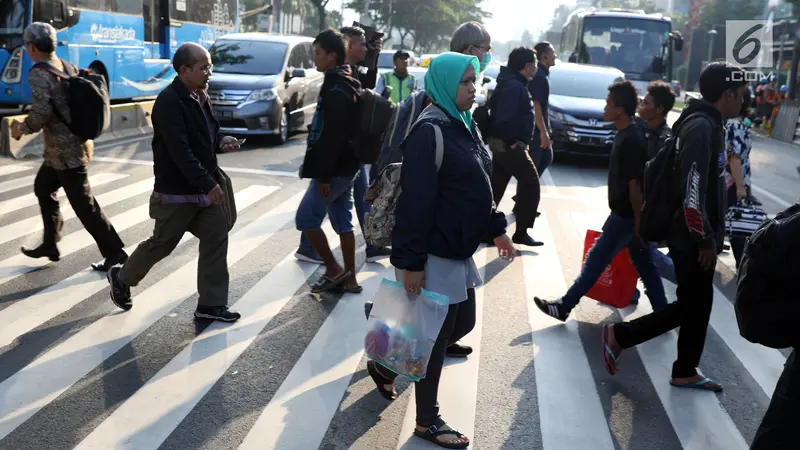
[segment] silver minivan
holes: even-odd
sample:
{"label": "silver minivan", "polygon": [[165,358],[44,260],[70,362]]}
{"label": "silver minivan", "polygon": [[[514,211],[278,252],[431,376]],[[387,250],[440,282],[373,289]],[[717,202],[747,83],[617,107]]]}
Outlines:
{"label": "silver minivan", "polygon": [[301,36],[285,36],[262,33],[238,33],[221,36],[210,49],[214,69],[209,84],[209,94],[214,113],[221,126],[221,132],[232,135],[263,135],[272,136],[275,143],[284,144],[292,131],[303,129],[312,121],[324,75],[316,70],[314,62],[313,38]]}

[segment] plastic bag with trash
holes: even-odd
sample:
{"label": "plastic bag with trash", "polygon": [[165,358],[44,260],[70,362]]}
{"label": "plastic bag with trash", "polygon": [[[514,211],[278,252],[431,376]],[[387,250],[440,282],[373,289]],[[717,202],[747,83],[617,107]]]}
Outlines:
{"label": "plastic bag with trash", "polygon": [[449,297],[423,289],[419,295],[406,292],[403,283],[384,279],[374,299],[374,304],[369,316],[364,348],[368,357],[388,369],[413,381],[418,381],[425,377],[432,350],[445,319],[449,308]]}

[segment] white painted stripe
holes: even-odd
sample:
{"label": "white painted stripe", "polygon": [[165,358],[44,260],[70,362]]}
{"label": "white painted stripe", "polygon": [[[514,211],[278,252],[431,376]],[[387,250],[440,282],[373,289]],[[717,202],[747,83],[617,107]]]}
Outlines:
{"label": "white painted stripe", "polygon": [[32,170],[35,168],[30,166],[19,164],[7,164],[9,165],[0,166],[0,176],[9,175],[26,171]]}
{"label": "white painted stripe", "polygon": [[[0,322],[5,324],[0,329],[0,348],[12,343],[24,334],[38,327],[57,316],[67,311],[91,296],[104,289],[108,289],[106,274],[88,268],[34,295],[15,303],[0,311]],[[278,190],[275,186],[251,186],[236,193],[237,205],[237,210],[242,211],[265,197]],[[191,233],[186,233],[178,244],[179,246],[195,238]],[[143,240],[124,249],[130,255]]]}
{"label": "white painted stripe", "polygon": [[[677,332],[671,331],[663,335],[639,345],[636,349],[683,447],[687,449],[722,450],[747,450],[748,446],[737,427],[720,403],[716,393],[677,388],[670,385],[672,365],[676,354],[677,342]],[[624,320],[631,321],[653,311],[649,301],[640,301],[638,305],[619,310]],[[576,225],[583,236],[588,228],[598,229],[607,217],[597,214],[583,214],[586,223]],[[621,363],[624,367],[625,356],[631,349],[622,352]],[[600,347],[598,342],[597,353],[600,358]],[[725,320],[735,320],[732,316]],[[642,300],[647,297],[642,293]]]}
{"label": "white painted stripe", "polygon": [[[484,287],[476,288],[476,322],[473,331],[460,341],[461,343],[472,347],[474,352],[466,359],[446,359],[439,384],[438,401],[442,418],[452,427],[471,439],[474,437],[481,340],[484,297]],[[407,407],[404,421],[398,441],[397,449],[409,450],[426,449],[431,448],[429,443],[412,435],[416,426],[416,406],[414,390],[417,386],[412,384],[412,389]],[[480,269],[481,277],[485,280],[485,270],[488,250],[483,244],[474,256],[476,264]],[[470,445],[477,448],[474,439]]]}
{"label": "white painted stripe", "polygon": [[4,193],[10,191],[27,187],[31,187],[31,191],[36,176],[25,176],[27,177],[18,178],[0,183],[0,193]]}
{"label": "white painted stripe", "polygon": [[[0,203],[0,216],[28,207],[38,205],[38,201],[34,193],[31,193],[13,198]],[[109,183],[128,177],[129,175],[124,174],[104,173],[100,173],[89,177],[89,182],[92,187],[100,186]],[[65,193],[62,187],[57,192],[58,197],[64,198]]]}
{"label": "white painted stripe", "polygon": [[[137,450],[158,448],[218,380],[252,343],[259,334],[293,297],[295,293],[320,266],[315,264],[296,261],[292,252],[235,303],[234,309],[242,314],[242,318],[232,325],[215,322],[197,337],[129,399],[78,445],[74,450],[107,449],[126,449]],[[326,234],[332,236],[336,235],[328,223]]]}
{"label": "white painted stripe", "polygon": [[113,140],[106,142],[100,143],[95,146],[95,150],[114,147],[118,147],[131,144],[137,143],[141,141],[148,140],[152,138],[152,134],[148,134],[146,135],[138,136],[124,139],[120,140]]}
{"label": "white painted stripe", "polygon": [[363,348],[366,322],[364,314],[364,301],[372,298],[377,291],[383,278],[393,279],[393,269],[386,261],[364,265],[357,278],[365,290],[359,295],[346,295],[339,301],[247,435],[238,450],[287,449],[313,449],[318,448],[350,382],[364,354]]}
{"label": "white painted stripe", "polygon": [[[101,208],[120,202],[141,194],[152,190],[153,186],[153,179],[151,178],[103,194],[98,195],[94,198]],[[38,215],[33,217],[15,222],[0,228],[0,244],[2,244],[42,230],[43,226],[42,218]],[[62,220],[66,221],[76,217],[75,213],[67,201],[61,201]]]}
{"label": "white painted stripe", "polygon": [[[246,168],[234,167],[223,167],[224,171],[232,173],[241,173],[261,175],[277,176],[282,177],[299,178],[298,172],[277,171]],[[146,160],[130,159],[109,157],[94,157],[93,161],[124,164],[145,165],[152,166],[154,161]]]}
{"label": "white painted stripe", "polygon": [[547,213],[543,213],[536,221],[533,232],[536,237],[549,244],[536,249],[536,256],[527,252],[522,255],[525,276],[526,302],[532,331],[533,357],[543,444],[544,449],[614,449],[607,421],[578,331],[577,321],[571,318],[564,324],[540,311],[533,302],[534,295],[546,299],[554,299],[563,295],[567,289],[557,249],[548,221]]}
{"label": "white painted stripe", "polygon": [[[197,257],[175,272],[159,281],[135,297],[133,309],[127,312],[115,311],[100,319],[38,358],[33,362],[4,381],[0,385],[0,433],[1,440],[37,412],[46,406],[83,377],[153,324],[196,292]],[[231,267],[272,236],[286,224],[294,219],[296,208],[303,196],[303,192],[282,203],[232,235],[229,241],[228,263]]]}
{"label": "white painted stripe", "polygon": [[787,208],[791,207],[794,203],[789,202],[766,190],[755,185],[752,185],[752,190],[758,193],[763,196],[768,198],[782,207]]}

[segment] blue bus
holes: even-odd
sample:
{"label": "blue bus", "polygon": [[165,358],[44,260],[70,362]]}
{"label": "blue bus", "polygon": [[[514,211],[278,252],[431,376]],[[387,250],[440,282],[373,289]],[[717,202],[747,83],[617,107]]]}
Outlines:
{"label": "blue bus", "polygon": [[171,64],[172,57],[179,46],[186,42],[195,42],[209,48],[218,36],[239,30],[240,20],[237,0],[0,0],[0,115],[21,112],[31,103],[31,96],[26,77],[33,63],[24,51],[23,32],[27,24],[34,22],[51,23],[58,31],[57,55],[81,68],[89,68],[104,76],[108,82],[111,99],[116,102],[155,96],[174,79],[176,74]]}
{"label": "blue bus", "polygon": [[563,27],[559,49],[559,57],[562,61],[614,67],[624,72],[626,79],[632,81],[643,96],[648,82],[656,80],[672,81],[675,52],[683,49],[683,38],[679,33],[672,30],[671,18],[661,14],[647,14],[642,10],[605,9],[591,8],[576,10],[567,19]]}

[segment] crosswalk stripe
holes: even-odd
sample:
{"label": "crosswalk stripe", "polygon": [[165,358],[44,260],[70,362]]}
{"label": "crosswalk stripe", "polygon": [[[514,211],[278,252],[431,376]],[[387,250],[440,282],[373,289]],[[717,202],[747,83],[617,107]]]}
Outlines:
{"label": "crosswalk stripe", "polygon": [[17,178],[3,182],[0,182],[0,193],[3,193],[14,190],[32,186],[35,180],[35,176],[26,176],[21,178]]}
{"label": "crosswalk stripe", "polygon": [[[0,203],[0,216],[25,208],[38,205],[37,198],[33,192],[7,200]],[[107,173],[100,173],[89,177],[90,186],[94,187],[117,181],[128,177],[129,175],[125,174]],[[57,195],[61,198],[65,198],[65,193],[63,188],[59,188]]]}
{"label": "crosswalk stripe", "polygon": [[[145,180],[95,196],[96,203],[102,208],[105,208],[111,205],[128,199],[149,191],[153,188],[153,178]],[[2,244],[42,230],[43,226],[42,218],[39,215],[15,222],[0,228],[0,244]],[[76,217],[74,210],[70,207],[68,202],[61,201],[61,206],[62,220],[66,221]],[[92,186],[98,186],[95,182]]]}
{"label": "crosswalk stripe", "polygon": [[9,164],[4,166],[0,166],[0,176],[9,175],[26,171],[33,170],[35,167],[19,164]]}
{"label": "crosswalk stripe", "polygon": [[283,449],[288,448],[307,449],[318,448],[350,382],[353,374],[364,355],[364,338],[366,331],[366,320],[364,314],[364,301],[372,298],[378,290],[383,278],[394,279],[392,266],[385,261],[364,265],[358,275],[359,283],[364,287],[361,295],[344,295],[327,318],[249,432],[239,450]]}
{"label": "crosswalk stripe", "polygon": [[[0,322],[5,324],[0,330],[0,348],[12,343],[24,334],[36,328],[62,313],[67,311],[97,292],[108,287],[105,273],[98,272],[90,267],[25,299],[17,302],[0,311]],[[237,210],[242,211],[262,198],[278,190],[276,186],[251,186],[236,193]],[[185,233],[178,246],[196,238],[190,233]],[[126,253],[131,254],[143,240],[125,248]]]}
{"label": "crosswalk stripe", "polygon": [[[674,330],[636,347],[638,353],[683,447],[689,449],[700,448],[710,450],[746,450],[748,446],[737,427],[722,406],[714,393],[676,388],[670,385],[672,364],[677,346],[677,335]],[[619,310],[623,320],[630,321],[653,312],[648,301],[641,301],[638,305]],[[584,224],[578,224],[580,233],[584,234],[589,229],[600,229],[606,217],[598,214],[582,214]],[[625,352],[621,356],[624,365]],[[642,299],[647,299],[643,293]]]}
{"label": "crosswalk stripe", "polygon": [[543,212],[541,218],[536,220],[533,233],[548,245],[536,248],[536,257],[527,252],[522,255],[526,296],[532,333],[533,356],[543,444],[545,449],[615,449],[607,422],[581,340],[578,334],[578,323],[572,318],[563,324],[541,312],[532,301],[534,296],[547,299],[555,299],[564,294],[567,288],[554,238],[549,225],[547,213]]}
{"label": "crosswalk stripe", "polygon": [[[473,347],[473,352],[467,359],[455,361],[446,360],[439,383],[438,400],[440,407],[440,415],[455,429],[470,438],[474,436],[480,356],[484,290],[483,286],[476,289],[476,322],[473,331],[464,338],[461,343]],[[397,449],[412,450],[430,448],[427,442],[414,436],[413,432],[416,427],[416,404],[414,392],[417,386],[413,384],[398,442]],[[475,263],[479,268],[482,278],[485,279],[485,269],[487,261],[488,250],[483,244],[474,256]]]}
{"label": "crosswalk stripe", "polygon": [[[0,384],[0,397],[5,400],[0,406],[0,439],[5,437],[22,423],[51,402],[71,386],[167,313],[196,292],[197,267],[198,259],[194,259],[190,262],[134,297],[134,309],[124,313],[116,311],[98,320],[49,351]],[[297,206],[302,197],[301,193],[284,202],[233,234],[229,240],[228,265],[233,265],[266,240],[293,218]],[[259,189],[255,186],[247,192],[237,193],[237,202],[247,203],[252,198],[264,198],[272,189]]]}
{"label": "crosswalk stripe", "polygon": [[[290,253],[235,303],[234,307],[243,317],[234,324],[212,323],[207,329],[190,343],[73,450],[106,449],[111,448],[138,450],[158,448],[241,354],[246,350],[259,334],[293,297],[295,293],[319,267],[315,264],[299,262]],[[327,236],[335,235],[328,222],[326,231]]]}

